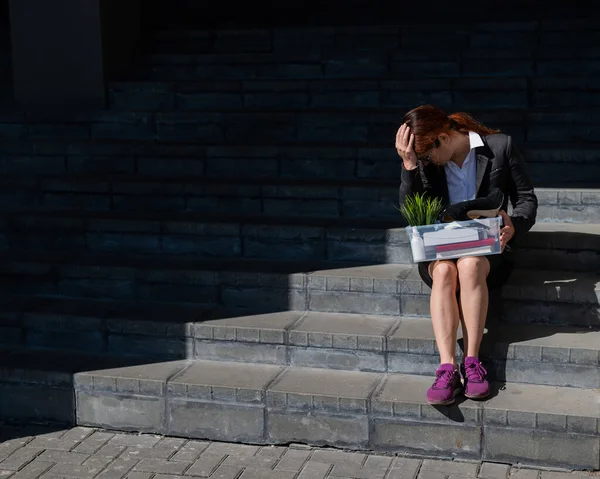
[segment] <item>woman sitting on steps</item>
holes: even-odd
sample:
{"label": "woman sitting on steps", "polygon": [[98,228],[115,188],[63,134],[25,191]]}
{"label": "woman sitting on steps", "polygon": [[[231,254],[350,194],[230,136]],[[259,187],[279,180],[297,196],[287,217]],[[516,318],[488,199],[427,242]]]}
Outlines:
{"label": "woman sitting on steps", "polygon": [[[418,263],[420,277],[431,288],[430,311],[441,364],[436,374],[436,379],[427,393],[428,403],[436,405],[450,405],[463,390],[466,397],[474,399],[485,399],[490,393],[490,387],[486,377],[487,373],[480,362],[479,355],[488,309],[488,290],[506,283],[512,269],[511,247],[514,240],[525,234],[534,225],[537,209],[537,200],[531,180],[525,171],[523,158],[510,137],[482,125],[465,113],[455,113],[449,116],[438,108],[427,105],[412,110],[406,114],[396,136],[396,148],[403,161],[400,191],[400,205],[409,194],[421,193],[440,198],[445,205],[452,204],[485,196],[495,187],[504,193],[504,203],[500,212],[503,220],[501,239],[502,254],[485,256],[468,256],[453,260],[446,260]],[[459,372],[455,356],[459,320],[462,324],[465,358]],[[506,212],[509,197],[513,208],[511,217]]]}

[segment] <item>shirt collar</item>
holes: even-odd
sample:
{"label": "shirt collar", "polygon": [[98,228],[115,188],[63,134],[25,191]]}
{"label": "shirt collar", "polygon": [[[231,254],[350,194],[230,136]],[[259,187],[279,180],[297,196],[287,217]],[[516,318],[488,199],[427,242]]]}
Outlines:
{"label": "shirt collar", "polygon": [[469,131],[470,150],[471,149],[472,150],[478,147],[484,146],[483,140],[479,134],[475,132]]}
{"label": "shirt collar", "polygon": [[[466,165],[470,165],[474,158],[475,154],[473,150],[479,147],[484,146],[483,140],[479,134],[475,132],[469,131],[470,150],[463,164],[463,169]],[[451,168],[462,169],[452,162],[448,162],[445,166],[447,168]]]}

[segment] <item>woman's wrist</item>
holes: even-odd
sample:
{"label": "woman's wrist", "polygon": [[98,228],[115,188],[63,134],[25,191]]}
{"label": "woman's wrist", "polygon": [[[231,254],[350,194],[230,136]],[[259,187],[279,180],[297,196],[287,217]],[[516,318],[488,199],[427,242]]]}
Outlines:
{"label": "woman's wrist", "polygon": [[404,170],[411,171],[416,169],[418,165],[415,163],[411,163],[404,161],[403,162]]}

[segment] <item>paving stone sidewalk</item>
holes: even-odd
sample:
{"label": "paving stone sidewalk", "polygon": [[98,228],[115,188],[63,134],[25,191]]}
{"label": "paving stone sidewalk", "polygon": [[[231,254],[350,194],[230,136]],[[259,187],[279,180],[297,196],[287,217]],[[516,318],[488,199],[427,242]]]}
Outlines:
{"label": "paving stone sidewalk", "polygon": [[229,479],[457,479],[463,478],[498,479],[588,479],[598,473],[581,472],[573,473],[562,471],[534,469],[495,463],[463,462],[388,456],[340,451],[323,448],[311,448],[301,445],[286,447],[254,446],[145,435],[118,433],[82,427],[63,429],[35,426],[20,427],[0,425],[0,478],[23,479],[48,478],[163,479],[192,478]]}

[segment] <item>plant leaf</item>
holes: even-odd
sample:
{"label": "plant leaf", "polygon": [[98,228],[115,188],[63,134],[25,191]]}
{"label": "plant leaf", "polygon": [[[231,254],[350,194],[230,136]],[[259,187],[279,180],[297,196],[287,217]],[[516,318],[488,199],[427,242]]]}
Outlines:
{"label": "plant leaf", "polygon": [[417,194],[407,196],[404,202],[399,209],[401,213],[409,225],[414,226],[419,226],[432,224],[436,222],[443,209],[443,205],[440,198],[433,198],[428,196],[424,193],[415,193]]}

